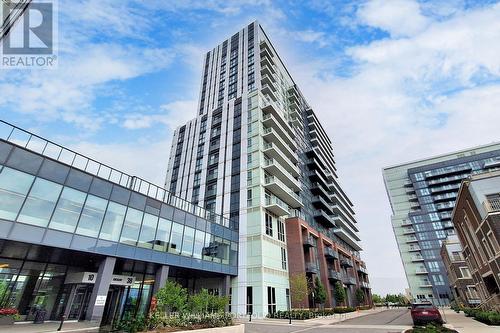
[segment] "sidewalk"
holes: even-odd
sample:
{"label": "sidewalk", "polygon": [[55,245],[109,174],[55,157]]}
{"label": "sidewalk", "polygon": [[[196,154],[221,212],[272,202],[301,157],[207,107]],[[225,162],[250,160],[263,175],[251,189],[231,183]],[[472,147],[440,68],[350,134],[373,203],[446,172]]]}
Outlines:
{"label": "sidewalk", "polygon": [[100,327],[96,327],[95,323],[81,322],[72,322],[64,323],[62,330],[58,332],[59,322],[47,322],[43,324],[32,324],[32,323],[9,325],[0,325],[0,333],[52,333],[77,332],[81,333],[92,332],[98,332]]}
{"label": "sidewalk", "polygon": [[465,317],[464,312],[458,313],[450,309],[444,309],[444,318],[447,323],[446,327],[454,329],[461,333],[500,333],[500,326],[490,326],[482,323],[474,319],[469,317]]}

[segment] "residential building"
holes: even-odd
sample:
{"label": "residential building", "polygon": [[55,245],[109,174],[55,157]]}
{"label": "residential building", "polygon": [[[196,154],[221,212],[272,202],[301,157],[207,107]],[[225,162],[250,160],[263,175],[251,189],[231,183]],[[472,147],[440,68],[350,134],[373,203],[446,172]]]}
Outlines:
{"label": "residential building", "polygon": [[472,275],[473,282],[481,301],[480,307],[490,310],[500,311],[500,221],[500,171],[485,173],[473,175],[463,181],[459,193],[452,217],[454,225],[463,248],[463,255]]}
{"label": "residential building", "polygon": [[393,214],[391,218],[392,225],[410,289],[415,300],[427,300],[439,305],[449,304],[450,298],[449,285],[444,264],[440,256],[440,252],[443,241],[449,236],[455,234],[451,217],[460,184],[462,180],[473,174],[498,168],[500,164],[500,144],[494,143],[486,145],[389,167],[383,169],[384,180]]}
{"label": "residential building", "polygon": [[479,296],[473,279],[462,252],[462,248],[457,236],[449,236],[447,240],[444,241],[441,250],[441,257],[447,273],[448,280],[450,287],[450,294],[451,298],[458,305],[469,307],[477,306],[480,302]]}
{"label": "residential building", "polygon": [[177,281],[191,292],[204,288],[223,295],[230,295],[229,277],[237,275],[238,230],[232,227],[227,219],[211,214],[209,221],[205,210],[170,194],[161,187],[127,174],[0,120],[0,286],[0,308],[17,308],[21,321],[32,321],[38,310],[45,310],[45,320],[59,320],[62,313],[69,320],[89,320],[105,326],[127,315],[145,314],[149,308],[152,295],[169,280]]}
{"label": "residential building", "polygon": [[[359,266],[344,266],[349,278],[357,280],[353,286],[348,279],[348,287],[353,290],[363,287],[369,300],[369,285],[364,263],[359,258],[359,235],[352,204],[338,183],[331,144],[315,113],[307,103],[276,50],[259,24],[253,22],[205,54],[198,108],[196,118],[179,127],[174,132],[165,188],[179,197],[204,207],[209,211],[226,216],[239,232],[240,253],[238,263],[238,276],[232,279],[232,308],[235,312],[261,314],[287,309],[290,305],[289,273],[299,270],[304,273],[313,262],[324,270],[308,271],[309,276],[320,275],[323,282],[329,282],[327,269],[341,270],[338,260],[332,257],[326,265],[324,256],[318,252],[302,261],[300,268],[291,268],[296,262],[289,260],[291,253],[298,248],[307,251],[299,234],[307,238],[306,233],[320,241],[313,249],[323,249],[323,243],[328,243],[332,252],[342,249],[346,259],[352,260]],[[308,232],[296,232],[303,226]]]}

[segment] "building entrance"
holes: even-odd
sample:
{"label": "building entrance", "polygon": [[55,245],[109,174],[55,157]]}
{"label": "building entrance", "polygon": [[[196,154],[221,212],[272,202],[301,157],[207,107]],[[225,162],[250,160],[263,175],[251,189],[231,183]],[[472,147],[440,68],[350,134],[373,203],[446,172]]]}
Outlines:
{"label": "building entrance", "polygon": [[115,286],[111,285],[109,289],[103,314],[103,317],[101,321],[101,326],[112,326],[113,322],[119,319],[120,314],[123,303],[125,291],[125,286]]}
{"label": "building entrance", "polygon": [[66,317],[70,320],[85,320],[86,313],[88,306],[89,300],[93,289],[93,285],[85,284],[79,284],[75,286],[73,296],[70,300],[68,317]]}

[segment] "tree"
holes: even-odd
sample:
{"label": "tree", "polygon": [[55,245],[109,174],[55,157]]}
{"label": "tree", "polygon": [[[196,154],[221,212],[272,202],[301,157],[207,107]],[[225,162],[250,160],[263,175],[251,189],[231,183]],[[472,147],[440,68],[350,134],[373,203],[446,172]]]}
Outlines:
{"label": "tree", "polygon": [[345,300],[346,298],[346,294],[344,289],[342,285],[338,280],[335,285],[334,293],[335,299],[338,305],[342,304]]}
{"label": "tree", "polygon": [[176,312],[181,312],[185,310],[187,303],[187,297],[188,295],[187,290],[177,283],[172,281],[167,281],[164,287],[159,290],[156,295],[158,307],[167,313]]}
{"label": "tree", "polygon": [[315,290],[314,299],[315,303],[322,304],[320,305],[324,304],[327,298],[327,295],[325,287],[323,285],[320,280],[318,276],[316,276],[315,283],[314,292]]}
{"label": "tree", "polygon": [[380,304],[385,303],[385,299],[379,295],[377,294],[372,294],[372,299],[374,304]]}
{"label": "tree", "polygon": [[307,298],[308,294],[308,282],[305,274],[298,273],[294,274],[290,277],[290,286],[291,300],[296,304],[301,303]]}
{"label": "tree", "polygon": [[356,299],[359,305],[363,304],[365,299],[365,295],[363,291],[359,288],[357,288],[355,293]]}

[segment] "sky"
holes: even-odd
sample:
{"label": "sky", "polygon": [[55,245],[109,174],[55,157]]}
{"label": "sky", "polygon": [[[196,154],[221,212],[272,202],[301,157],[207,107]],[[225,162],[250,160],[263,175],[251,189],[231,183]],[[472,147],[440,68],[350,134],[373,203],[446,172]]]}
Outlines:
{"label": "sky", "polygon": [[0,70],[0,118],[122,170],[163,185],[169,153],[171,136],[175,127],[195,117],[203,57],[206,52],[254,20],[260,22],[308,101],[318,115],[333,142],[340,181],[354,203],[361,232],[363,251],[374,292],[380,294],[404,292],[407,284],[390,222],[391,212],[382,179],[383,167],[499,140],[500,108],[500,3],[496,1],[441,0],[429,1],[397,0],[354,1],[186,0],[182,1],[84,0],[58,0],[58,69]]}

